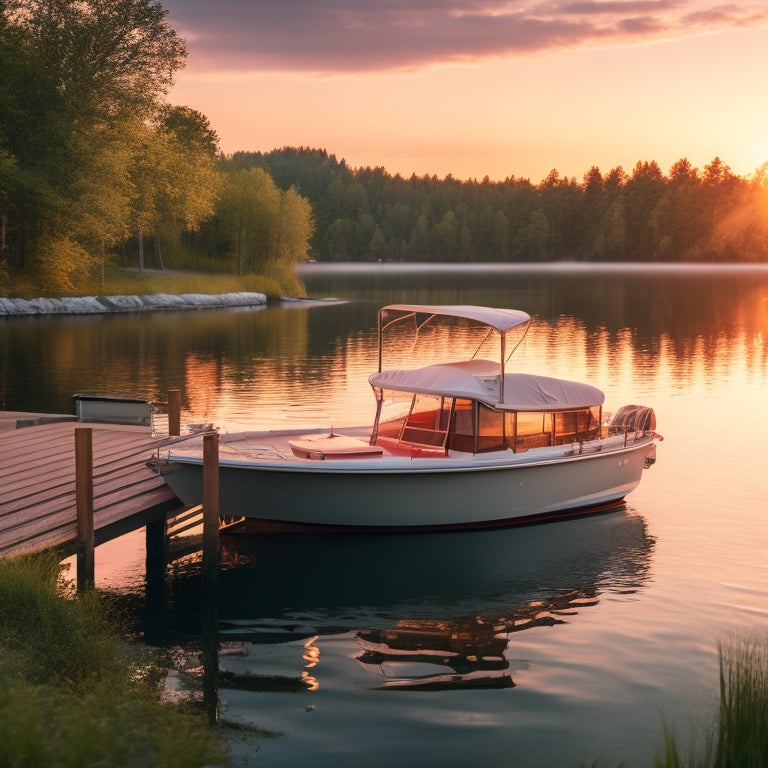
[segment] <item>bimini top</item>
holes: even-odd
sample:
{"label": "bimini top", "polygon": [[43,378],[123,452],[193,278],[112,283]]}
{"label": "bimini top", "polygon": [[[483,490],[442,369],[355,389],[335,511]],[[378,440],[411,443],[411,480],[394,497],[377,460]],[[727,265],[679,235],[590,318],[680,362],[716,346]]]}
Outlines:
{"label": "bimini top", "polygon": [[519,310],[467,305],[421,305],[393,304],[381,308],[379,312],[380,324],[382,328],[391,323],[411,315],[425,315],[429,318],[434,316],[455,317],[482,323],[502,333],[529,322],[531,318],[527,313]]}
{"label": "bimini top", "polygon": [[[426,329],[431,329],[449,339],[445,334],[453,333],[454,320],[465,320],[474,325],[479,333],[473,340],[476,346],[474,353],[467,356],[472,359],[498,355],[497,372],[503,376],[506,363],[527,333],[531,319],[527,313],[519,310],[466,305],[427,305],[393,304],[379,309],[378,320],[379,371],[384,370],[383,359],[385,346],[391,356],[393,349],[419,360],[419,365],[447,362],[435,358],[435,349],[440,350],[441,346],[420,346],[417,356],[417,343]],[[385,338],[396,346],[385,345]]]}
{"label": "bimini top", "polygon": [[[590,384],[531,374],[508,373],[502,378],[498,373],[498,365],[488,360],[472,360],[455,363],[431,365],[411,370],[387,370],[371,375],[368,380],[373,387],[413,393],[474,399],[494,407],[510,410],[533,411],[544,411],[601,406],[604,401],[604,393]],[[504,389],[502,399],[500,389],[502,380]]]}

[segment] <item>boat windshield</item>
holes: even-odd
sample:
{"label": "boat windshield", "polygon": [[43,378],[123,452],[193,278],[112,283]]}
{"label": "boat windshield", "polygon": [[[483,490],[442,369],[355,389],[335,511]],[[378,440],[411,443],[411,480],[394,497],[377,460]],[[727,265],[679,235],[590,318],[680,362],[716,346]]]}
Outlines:
{"label": "boat windshield", "polygon": [[460,360],[485,359],[495,361],[502,372],[510,356],[523,340],[530,323],[530,316],[523,311],[459,305],[388,305],[379,311],[379,371],[384,369],[418,367]]}
{"label": "boat windshield", "polygon": [[530,449],[573,444],[600,438],[602,411],[600,406],[535,411],[496,409],[474,399],[419,393],[411,393],[374,387],[377,403],[377,415],[370,444],[381,446],[394,453],[408,453],[412,455],[447,455],[449,450],[470,453],[507,450],[519,453]]}

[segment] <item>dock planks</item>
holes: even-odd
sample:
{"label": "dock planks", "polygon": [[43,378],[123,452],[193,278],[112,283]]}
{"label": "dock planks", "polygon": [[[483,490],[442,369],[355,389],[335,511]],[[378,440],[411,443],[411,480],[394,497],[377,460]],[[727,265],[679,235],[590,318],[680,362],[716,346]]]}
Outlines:
{"label": "dock planks", "polygon": [[78,422],[64,417],[60,420],[38,414],[5,414],[0,414],[0,556],[32,552],[56,546],[66,553],[74,553],[77,534],[75,482],[75,427],[91,428],[93,440],[94,524],[95,539],[98,544],[156,520],[165,519],[169,511],[177,509],[182,505],[162,479],[145,465],[155,451],[172,439],[152,437],[150,427]]}

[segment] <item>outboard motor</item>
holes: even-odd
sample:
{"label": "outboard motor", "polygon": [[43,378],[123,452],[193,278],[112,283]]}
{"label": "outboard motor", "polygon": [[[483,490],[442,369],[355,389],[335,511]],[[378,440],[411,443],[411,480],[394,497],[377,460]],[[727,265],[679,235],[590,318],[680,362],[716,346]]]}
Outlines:
{"label": "outboard motor", "polygon": [[629,432],[633,431],[638,432],[646,432],[655,431],[656,427],[656,418],[653,409],[649,407],[636,405],[627,405],[620,408],[613,417],[609,426],[621,428]]}

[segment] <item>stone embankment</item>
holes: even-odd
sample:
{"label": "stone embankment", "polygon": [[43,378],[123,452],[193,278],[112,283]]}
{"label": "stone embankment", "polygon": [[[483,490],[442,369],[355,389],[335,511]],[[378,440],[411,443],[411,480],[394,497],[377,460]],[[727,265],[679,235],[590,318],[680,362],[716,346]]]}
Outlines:
{"label": "stone embankment", "polygon": [[213,308],[246,307],[266,305],[267,301],[265,294],[254,292],[236,292],[224,294],[212,295],[195,293],[179,294],[120,295],[106,296],[25,299],[0,297],[0,317],[10,317],[44,315],[102,314],[152,311],[159,310],[195,310]]}

